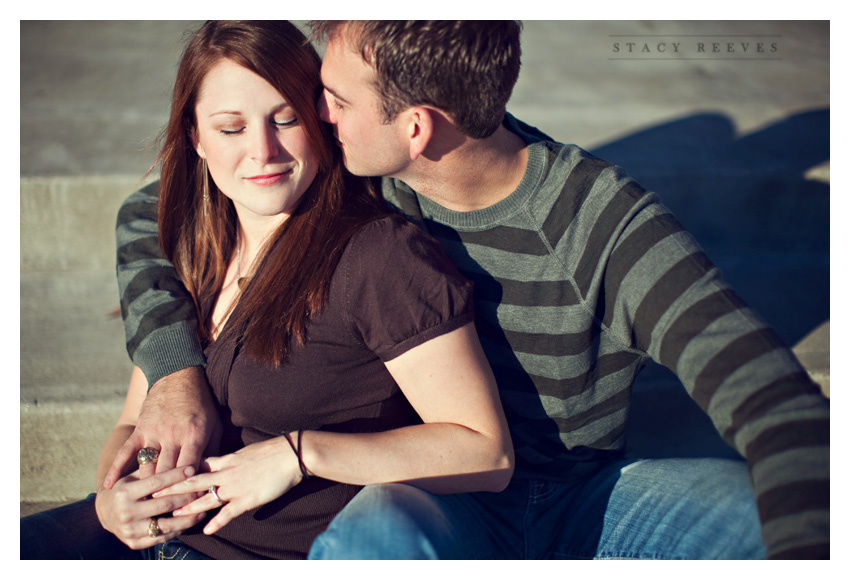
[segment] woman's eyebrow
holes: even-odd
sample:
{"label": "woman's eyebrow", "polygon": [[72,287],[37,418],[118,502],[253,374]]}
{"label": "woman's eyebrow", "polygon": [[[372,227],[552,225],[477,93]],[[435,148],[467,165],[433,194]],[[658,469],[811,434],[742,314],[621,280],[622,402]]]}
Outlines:
{"label": "woman's eyebrow", "polygon": [[[208,117],[212,117],[218,115],[240,115],[244,114],[238,110],[223,109],[225,110],[216,111],[209,114]],[[272,112],[279,112],[285,109],[290,109],[291,105],[283,100],[280,104],[272,109]]]}

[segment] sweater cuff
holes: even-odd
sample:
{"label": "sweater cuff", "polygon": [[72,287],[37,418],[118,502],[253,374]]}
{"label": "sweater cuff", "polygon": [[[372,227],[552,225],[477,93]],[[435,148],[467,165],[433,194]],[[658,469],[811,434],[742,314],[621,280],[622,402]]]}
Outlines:
{"label": "sweater cuff", "polygon": [[182,322],[158,330],[152,333],[139,345],[134,353],[133,361],[143,372],[147,380],[149,389],[161,378],[183,369],[194,366],[205,366],[206,360],[197,335],[197,329],[193,326]]}

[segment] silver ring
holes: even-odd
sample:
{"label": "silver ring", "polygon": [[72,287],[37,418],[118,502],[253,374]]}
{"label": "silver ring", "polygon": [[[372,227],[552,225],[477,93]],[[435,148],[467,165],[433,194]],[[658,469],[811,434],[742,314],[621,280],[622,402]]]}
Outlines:
{"label": "silver ring", "polygon": [[219,496],[217,492],[218,487],[214,485],[209,488],[208,493],[212,495],[218,503],[219,505],[223,505],[224,502],[222,500]]}

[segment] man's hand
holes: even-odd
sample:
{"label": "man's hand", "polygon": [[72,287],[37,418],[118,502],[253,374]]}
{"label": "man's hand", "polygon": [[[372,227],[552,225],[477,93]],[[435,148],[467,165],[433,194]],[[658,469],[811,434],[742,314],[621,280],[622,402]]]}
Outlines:
{"label": "man's hand", "polygon": [[207,455],[218,455],[218,446],[221,433],[221,424],[204,370],[200,367],[190,367],[164,377],[155,383],[149,391],[142,406],[139,418],[134,431],[119,450],[104,479],[103,486],[110,490],[142,447],[150,447],[159,451],[159,457],[156,463],[139,466],[139,477],[143,478],[178,467],[192,466],[197,470],[206,449]]}

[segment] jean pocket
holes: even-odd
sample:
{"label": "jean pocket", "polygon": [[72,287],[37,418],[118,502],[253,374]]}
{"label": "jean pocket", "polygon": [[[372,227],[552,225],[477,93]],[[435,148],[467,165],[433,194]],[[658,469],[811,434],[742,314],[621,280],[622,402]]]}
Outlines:
{"label": "jean pocket", "polygon": [[186,545],[178,539],[174,538],[162,544],[155,546],[155,560],[187,560],[210,559],[203,554]]}

